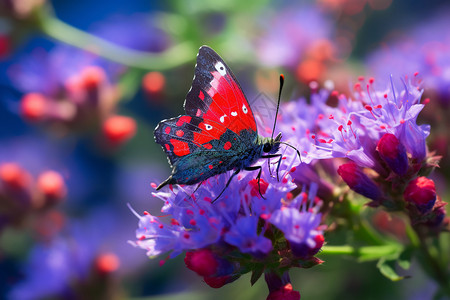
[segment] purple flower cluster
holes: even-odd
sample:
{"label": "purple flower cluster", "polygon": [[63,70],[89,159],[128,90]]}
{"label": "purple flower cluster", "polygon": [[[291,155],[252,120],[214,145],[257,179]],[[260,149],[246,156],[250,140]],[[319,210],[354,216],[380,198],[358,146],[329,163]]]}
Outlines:
{"label": "purple flower cluster", "polygon": [[[337,172],[347,185],[356,192],[372,200],[371,206],[382,205],[392,210],[402,210],[407,209],[413,223],[420,222],[442,226],[443,215],[440,203],[434,206],[435,198],[430,200],[428,211],[417,212],[418,204],[413,208],[408,200],[397,193],[396,190],[402,190],[420,174],[429,173],[436,165],[438,159],[427,152],[426,139],[430,132],[430,125],[417,125],[417,117],[425,104],[421,103],[422,92],[414,75],[410,81],[402,81],[399,89],[394,83],[392,77],[387,87],[381,90],[376,87],[372,77],[366,82],[362,77],[354,86],[353,98],[349,98],[335,91],[331,93],[323,90],[311,95],[311,104],[307,104],[304,99],[283,106],[282,122],[279,123],[279,128],[293,145],[303,150],[303,159],[306,164],[300,166],[292,175],[296,183],[304,184],[317,183],[319,187],[319,195],[325,199],[324,194],[332,195],[332,186],[317,175],[313,167],[318,160],[342,158],[350,159],[350,163],[340,163]],[[328,101],[335,101],[335,106],[327,105]],[[441,222],[429,222],[430,218]],[[330,170],[335,172],[336,165]],[[294,108],[301,106],[302,110]]]}
{"label": "purple flower cluster", "polygon": [[[185,251],[202,253],[187,255],[187,265],[202,276],[209,285],[218,287],[231,281],[249,270],[249,264],[264,264],[281,255],[286,259],[274,259],[280,262],[269,268],[301,266],[307,262],[320,263],[313,256],[318,252],[323,244],[323,227],[321,223],[320,202],[315,198],[316,190],[314,185],[310,187],[308,195],[291,192],[297,187],[292,181],[291,172],[296,169],[292,165],[299,161],[295,156],[292,160],[284,159],[280,169],[280,182],[270,174],[267,165],[263,165],[263,171],[259,187],[254,173],[242,171],[223,193],[221,197],[214,201],[223,190],[230,174],[224,174],[208,179],[195,191],[193,186],[176,186],[167,191],[152,194],[164,202],[160,217],[147,212],[142,216],[136,214],[139,219],[139,228],[136,233],[137,240],[130,243],[146,250],[149,257],[154,257],[166,253],[170,253],[168,257],[172,258]],[[218,267],[205,275],[203,263],[199,266],[195,261],[208,261],[216,259]],[[198,256],[210,258],[198,260]],[[264,198],[260,198],[259,188]]]}

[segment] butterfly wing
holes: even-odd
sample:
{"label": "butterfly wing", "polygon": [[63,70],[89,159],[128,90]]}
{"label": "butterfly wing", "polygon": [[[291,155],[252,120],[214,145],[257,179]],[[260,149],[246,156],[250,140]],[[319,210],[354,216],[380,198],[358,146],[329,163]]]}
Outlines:
{"label": "butterfly wing", "polygon": [[257,126],[250,106],[238,82],[230,69],[219,55],[213,50],[206,46],[202,46],[199,50],[192,87],[188,93],[184,104],[187,115],[200,117],[206,120],[212,120],[224,126],[237,134],[244,130],[257,132]]}
{"label": "butterfly wing", "polygon": [[246,142],[254,138],[255,131],[243,130],[240,135],[227,128],[220,123],[198,117],[185,115],[174,118],[161,121],[156,128],[154,133],[156,142],[162,146],[168,157],[169,161],[173,168],[172,176],[157,188],[158,189],[168,183],[191,184],[202,181],[214,175],[222,173],[239,166],[239,162],[242,158],[237,154],[245,152],[246,148]]}

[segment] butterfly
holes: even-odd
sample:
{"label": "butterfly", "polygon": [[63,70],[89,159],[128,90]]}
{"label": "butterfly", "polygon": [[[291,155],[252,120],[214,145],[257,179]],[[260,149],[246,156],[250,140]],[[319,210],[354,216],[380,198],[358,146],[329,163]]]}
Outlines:
{"label": "butterfly", "polygon": [[172,174],[158,186],[157,190],[169,184],[182,184],[191,185],[202,182],[213,176],[234,170],[225,187],[226,189],[234,176],[242,170],[254,171],[259,170],[257,178],[259,183],[262,170],[261,166],[252,166],[261,158],[269,158],[277,157],[281,158],[281,154],[277,154],[281,141],[281,132],[275,137],[266,138],[258,135],[256,122],[250,106],[236,78],[224,61],[214,50],[207,46],[202,46],[197,55],[197,61],[192,86],[185,99],[184,107],[186,114],[173,118],[161,121],[155,129],[154,133],[155,141],[161,145],[167,156],[172,169]]}

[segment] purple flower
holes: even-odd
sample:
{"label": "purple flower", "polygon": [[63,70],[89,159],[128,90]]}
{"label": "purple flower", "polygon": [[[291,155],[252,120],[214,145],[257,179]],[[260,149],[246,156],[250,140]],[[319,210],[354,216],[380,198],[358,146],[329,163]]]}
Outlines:
{"label": "purple flower", "polygon": [[236,222],[224,236],[224,240],[229,244],[237,247],[244,253],[248,253],[258,257],[258,256],[266,254],[272,250],[272,245],[271,240],[263,236],[263,232],[257,234],[258,217],[247,216],[245,217],[240,217]]}
{"label": "purple flower", "polygon": [[[291,245],[292,250],[295,255],[299,257],[307,257],[309,254],[309,250],[316,249],[317,245],[316,240],[316,236],[323,234],[323,228],[320,227],[322,215],[318,212],[321,205],[315,205],[314,201],[316,196],[317,189],[317,185],[312,185],[308,194],[309,201],[292,201],[289,206],[284,206],[272,213],[271,217],[268,221],[282,231],[286,239]],[[299,197],[295,199],[302,199]]]}
{"label": "purple flower", "polygon": [[[355,86],[354,100],[343,95],[338,95],[338,107],[332,107],[325,104],[329,94],[322,92],[312,97],[309,107],[301,100],[293,104],[303,107],[301,108],[309,114],[309,121],[302,124],[298,121],[293,125],[291,131],[284,124],[285,131],[294,145],[298,146],[306,154],[304,159],[307,163],[314,159],[324,159],[340,157],[350,159],[362,167],[370,168],[381,174],[386,174],[387,171],[378,157],[376,150],[377,143],[384,134],[389,133],[394,134],[414,160],[420,161],[424,159],[426,154],[426,145],[425,140],[429,133],[429,125],[416,125],[416,119],[424,105],[419,103],[422,93],[412,82],[403,82],[402,89],[397,90],[391,80],[391,84],[386,90],[375,89],[372,78],[367,84],[358,82]],[[291,111],[294,116],[286,117],[289,122],[294,119],[300,109],[291,109],[285,111]]]}

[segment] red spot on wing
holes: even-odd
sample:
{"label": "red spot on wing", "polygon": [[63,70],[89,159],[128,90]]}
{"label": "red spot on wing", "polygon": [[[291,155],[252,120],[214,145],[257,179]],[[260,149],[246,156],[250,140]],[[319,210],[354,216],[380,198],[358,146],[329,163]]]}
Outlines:
{"label": "red spot on wing", "polygon": [[177,130],[176,133],[176,134],[178,137],[182,137],[184,134],[185,133],[181,130]]}
{"label": "red spot on wing", "polygon": [[168,134],[170,133],[171,129],[170,127],[166,127],[165,129],[165,133]]}
{"label": "red spot on wing", "polygon": [[210,168],[208,169],[213,169],[213,166],[211,165],[207,166]]}
{"label": "red spot on wing", "polygon": [[232,145],[231,142],[227,141],[224,145],[224,147],[222,147],[226,150],[229,150],[230,149]]}
{"label": "red spot on wing", "polygon": [[196,116],[199,117],[200,117],[202,113],[200,109],[197,109]]}
{"label": "red spot on wing", "polygon": [[212,149],[212,145],[210,144],[204,144],[203,147],[207,149]]}
{"label": "red spot on wing", "polygon": [[171,139],[170,142],[174,147],[174,148],[173,152],[178,156],[184,156],[190,154],[190,152],[188,144],[185,142],[174,139]]}
{"label": "red spot on wing", "polygon": [[199,96],[200,99],[203,100],[204,100],[205,96],[202,91],[200,91]]}
{"label": "red spot on wing", "polygon": [[170,152],[170,148],[169,144],[166,144],[164,145],[168,152],[169,150]]}
{"label": "red spot on wing", "polygon": [[185,123],[189,123],[191,121],[192,117],[188,116],[181,116],[178,120],[176,124],[177,126],[181,126]]}

